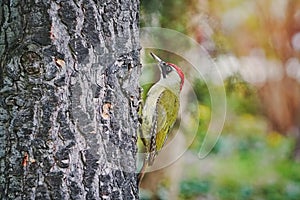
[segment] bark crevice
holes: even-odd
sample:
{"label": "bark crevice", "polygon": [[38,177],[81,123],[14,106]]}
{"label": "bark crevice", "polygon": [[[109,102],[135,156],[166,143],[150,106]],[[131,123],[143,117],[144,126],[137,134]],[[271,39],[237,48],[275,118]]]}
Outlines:
{"label": "bark crevice", "polygon": [[76,1],[33,1],[1,1],[0,6],[1,13],[0,22],[0,156],[0,199],[138,199],[138,191],[136,183],[135,164],[138,117],[138,105],[140,94],[138,80],[140,73],[138,33],[138,1],[118,2],[102,1],[101,3],[90,0]]}

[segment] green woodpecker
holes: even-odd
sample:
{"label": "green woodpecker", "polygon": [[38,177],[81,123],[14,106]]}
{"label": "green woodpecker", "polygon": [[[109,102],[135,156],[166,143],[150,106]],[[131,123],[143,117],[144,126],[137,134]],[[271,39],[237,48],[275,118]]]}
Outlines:
{"label": "green woodpecker", "polygon": [[138,179],[139,185],[144,175],[147,166],[151,166],[153,163],[155,158],[164,145],[171,130],[176,120],[179,109],[179,102],[180,92],[182,88],[184,81],[184,75],[180,68],[172,63],[168,63],[163,61],[157,56],[151,52],[151,56],[158,62],[161,74],[160,80],[150,88],[146,98],[142,113],[141,138],[145,146],[147,155],[146,156],[140,173]]}

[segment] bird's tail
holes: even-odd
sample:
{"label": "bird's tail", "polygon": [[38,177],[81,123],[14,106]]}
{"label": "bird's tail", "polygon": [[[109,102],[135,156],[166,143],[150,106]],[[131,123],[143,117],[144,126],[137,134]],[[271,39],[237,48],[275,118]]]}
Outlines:
{"label": "bird's tail", "polygon": [[157,153],[154,151],[152,153],[151,151],[148,157],[148,161],[146,162],[148,162],[148,166],[152,166],[156,157]]}

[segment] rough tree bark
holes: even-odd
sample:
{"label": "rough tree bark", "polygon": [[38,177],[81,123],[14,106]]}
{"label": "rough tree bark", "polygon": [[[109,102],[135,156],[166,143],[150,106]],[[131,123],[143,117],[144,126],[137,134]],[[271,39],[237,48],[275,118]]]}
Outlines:
{"label": "rough tree bark", "polygon": [[138,107],[140,95],[138,81],[140,72],[139,53],[138,26],[139,4],[138,0],[129,1],[121,0],[116,1],[104,0],[2,0],[0,4],[0,141],[0,199],[138,199],[138,193],[135,170],[137,146]]}

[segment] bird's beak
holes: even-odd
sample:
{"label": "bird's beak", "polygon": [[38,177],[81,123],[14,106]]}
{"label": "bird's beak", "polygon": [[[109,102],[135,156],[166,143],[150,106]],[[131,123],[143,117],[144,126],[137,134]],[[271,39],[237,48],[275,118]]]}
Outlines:
{"label": "bird's beak", "polygon": [[166,73],[165,62],[160,59],[159,57],[154,54],[155,53],[150,52],[150,55],[157,61],[161,71],[163,78],[166,78]]}
{"label": "bird's beak", "polygon": [[159,57],[154,54],[155,53],[150,52],[150,54],[157,62],[161,63],[162,61]]}

